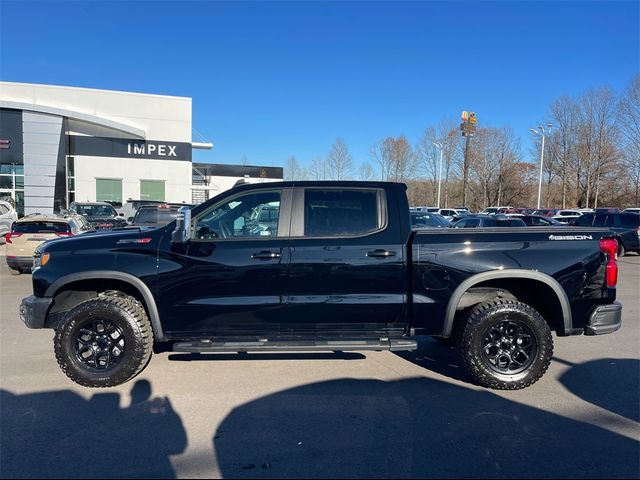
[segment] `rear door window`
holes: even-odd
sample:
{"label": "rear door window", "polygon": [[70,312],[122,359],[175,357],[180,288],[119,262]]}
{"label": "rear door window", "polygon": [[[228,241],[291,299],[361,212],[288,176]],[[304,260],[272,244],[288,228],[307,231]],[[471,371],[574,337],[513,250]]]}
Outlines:
{"label": "rear door window", "polygon": [[36,221],[32,222],[25,222],[15,223],[13,227],[13,232],[20,233],[68,233],[70,230],[68,223],[57,222]]}
{"label": "rear door window", "polygon": [[479,226],[480,222],[480,220],[478,219],[468,219],[467,218],[466,223],[463,228],[475,228]]}
{"label": "rear door window", "polygon": [[337,190],[306,189],[304,199],[304,236],[313,237],[342,236],[359,236],[374,232],[382,228],[384,223],[379,211],[378,190]]}
{"label": "rear door window", "polygon": [[606,225],[607,215],[595,215],[594,221],[593,222],[593,226],[598,227],[602,227]]}

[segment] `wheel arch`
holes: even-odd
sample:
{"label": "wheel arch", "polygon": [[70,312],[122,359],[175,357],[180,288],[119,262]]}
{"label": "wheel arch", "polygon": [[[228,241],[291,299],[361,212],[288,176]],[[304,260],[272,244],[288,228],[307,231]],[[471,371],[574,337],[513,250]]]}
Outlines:
{"label": "wheel arch", "polygon": [[[550,275],[535,270],[505,269],[504,270],[484,272],[473,275],[462,282],[454,291],[448,303],[445,315],[442,337],[450,337],[453,333],[459,304],[465,295],[473,288],[478,286],[497,285],[492,288],[496,290],[503,290],[511,294],[511,286],[507,283],[502,283],[506,280],[521,280],[541,287],[545,290],[553,292],[558,307],[562,315],[562,321],[553,326],[559,335],[571,335],[573,327],[570,303],[566,293],[560,284]],[[545,317],[549,324],[550,319]]]}
{"label": "wheel arch", "polygon": [[125,285],[132,290],[131,293],[137,293],[136,297],[142,302],[148,314],[153,330],[154,339],[157,341],[163,341],[167,340],[164,334],[159,314],[155,300],[152,293],[149,288],[142,280],[128,273],[117,271],[100,270],[75,273],[64,276],[58,279],[49,286],[45,293],[46,297],[54,297],[66,291],[73,291],[75,287],[85,287],[90,287],[102,284],[106,285],[117,284]]}

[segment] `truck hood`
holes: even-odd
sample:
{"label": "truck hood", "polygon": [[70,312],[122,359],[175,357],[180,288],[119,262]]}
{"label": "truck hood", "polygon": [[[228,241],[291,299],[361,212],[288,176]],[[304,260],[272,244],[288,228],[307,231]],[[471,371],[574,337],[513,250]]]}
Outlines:
{"label": "truck hood", "polygon": [[40,245],[36,250],[36,255],[46,252],[59,252],[83,250],[128,248],[134,246],[149,248],[157,248],[158,242],[164,232],[164,228],[126,227],[126,228],[115,230],[101,230],[89,232],[80,235],[55,239],[47,241]]}

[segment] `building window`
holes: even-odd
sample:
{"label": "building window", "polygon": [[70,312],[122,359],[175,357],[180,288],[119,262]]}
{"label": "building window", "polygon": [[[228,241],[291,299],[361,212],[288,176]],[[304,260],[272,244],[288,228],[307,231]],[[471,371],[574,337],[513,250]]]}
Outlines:
{"label": "building window", "polygon": [[114,207],[118,207],[122,206],[122,179],[96,179],[96,201],[110,202]]}
{"label": "building window", "polygon": [[140,180],[140,200],[146,200],[165,201],[165,181],[151,180]]}
{"label": "building window", "polygon": [[23,165],[9,164],[0,165],[0,200],[6,200],[13,204],[19,216],[24,215],[24,169]]}

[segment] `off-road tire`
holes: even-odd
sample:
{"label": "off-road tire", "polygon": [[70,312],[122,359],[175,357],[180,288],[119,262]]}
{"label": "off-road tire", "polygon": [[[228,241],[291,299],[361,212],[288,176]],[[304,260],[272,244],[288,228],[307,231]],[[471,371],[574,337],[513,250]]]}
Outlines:
{"label": "off-road tire", "polygon": [[[473,308],[468,317],[464,326],[459,346],[461,357],[469,373],[477,380],[480,385],[493,389],[504,390],[515,390],[527,387],[539,380],[547,370],[553,356],[553,341],[551,331],[545,319],[533,308],[519,301],[502,299],[496,299],[479,304]],[[483,342],[490,329],[506,320],[522,325],[532,333],[536,343],[536,351],[532,362],[527,368],[520,372],[512,374],[500,373],[490,366],[490,362],[483,349]]]}
{"label": "off-road tire", "polygon": [[[82,302],[67,313],[56,330],[54,338],[54,350],[57,361],[61,369],[71,380],[85,387],[112,387],[126,382],[140,373],[149,362],[152,354],[153,334],[151,325],[143,305],[135,298],[116,291],[108,291],[99,294],[98,297]],[[91,317],[115,324],[122,332],[125,348],[122,356],[115,365],[104,370],[93,368],[83,364],[77,357],[75,342],[81,328]]]}

